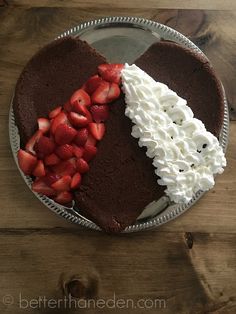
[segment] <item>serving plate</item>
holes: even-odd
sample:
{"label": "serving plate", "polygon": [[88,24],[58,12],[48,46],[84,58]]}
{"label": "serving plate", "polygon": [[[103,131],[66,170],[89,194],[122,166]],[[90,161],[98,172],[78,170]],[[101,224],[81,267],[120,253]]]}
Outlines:
{"label": "serving plate", "polygon": [[[92,46],[107,58],[109,62],[124,63],[126,62],[131,63],[135,60],[151,45],[161,39],[170,40],[195,51],[196,53],[203,54],[203,52],[193,43],[183,35],[176,31],[162,24],[142,18],[130,17],[108,17],[100,19],[86,22],[68,30],[58,36],[57,38],[69,36],[79,36],[81,40],[85,40]],[[137,219],[135,224],[128,226],[123,232],[127,233],[144,230],[159,226],[179,216],[192,206],[204,193],[200,191],[186,204],[175,204],[170,202],[168,197],[164,197],[148,205]],[[70,208],[60,205],[47,197],[43,195],[36,193],[31,190],[42,203],[57,214],[72,222],[91,229],[101,230],[95,223],[81,215],[79,209],[74,205]],[[18,167],[17,157],[17,153],[20,147],[20,140],[14,117],[13,111],[11,102],[9,117],[9,131],[11,147],[15,161]],[[225,152],[227,147],[229,124],[229,118],[227,102],[224,94],[224,120],[219,139],[220,144]],[[21,170],[20,170],[22,176],[29,188],[31,189],[32,180],[29,176],[25,176]]]}

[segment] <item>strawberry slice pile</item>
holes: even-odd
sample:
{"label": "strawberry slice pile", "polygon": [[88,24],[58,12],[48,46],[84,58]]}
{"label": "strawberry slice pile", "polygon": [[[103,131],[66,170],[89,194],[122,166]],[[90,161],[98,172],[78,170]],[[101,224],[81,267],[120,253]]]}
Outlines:
{"label": "strawberry slice pile", "polygon": [[62,106],[58,106],[48,114],[48,117],[42,117],[38,119],[38,129],[25,145],[25,149],[18,150],[18,162],[20,169],[27,175],[35,177],[32,186],[33,191],[43,194],[53,199],[57,202],[64,205],[70,205],[73,199],[73,192],[80,187],[83,174],[89,171],[89,163],[96,154],[97,150],[96,143],[102,139],[105,133],[105,126],[104,122],[109,118],[109,104],[120,96],[120,81],[121,71],[123,68],[123,64],[101,64],[98,68],[99,75],[95,75],[89,78],[87,82],[79,89],[75,91],[68,101]]}

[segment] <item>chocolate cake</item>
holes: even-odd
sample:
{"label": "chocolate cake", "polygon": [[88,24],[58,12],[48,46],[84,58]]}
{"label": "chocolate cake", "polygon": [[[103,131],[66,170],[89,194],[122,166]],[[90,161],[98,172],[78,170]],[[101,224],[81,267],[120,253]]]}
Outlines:
{"label": "chocolate cake", "polygon": [[[90,170],[83,177],[82,184],[76,194],[76,203],[81,213],[98,224],[103,229],[109,232],[118,232],[134,222],[142,211],[144,207],[164,194],[164,188],[158,185],[152,162],[145,154],[145,149],[138,146],[137,140],[131,136],[132,122],[124,115],[125,105],[123,93],[119,99],[110,105],[110,116],[106,123],[106,132],[98,147],[98,152],[95,158],[90,162]],[[54,42],[44,48],[32,58],[23,71],[17,83],[13,104],[14,112],[21,139],[21,144],[24,145],[36,129],[37,118],[45,115],[58,104],[63,104],[75,89],[79,88],[90,76],[96,73],[98,64],[106,62],[105,58],[100,55],[86,43],[69,37]],[[218,136],[222,125],[224,107],[223,102],[222,88],[207,60],[203,57],[171,42],[161,42],[152,45],[135,63],[155,79],[166,84],[180,96],[187,100],[195,115],[205,123],[207,129]]]}

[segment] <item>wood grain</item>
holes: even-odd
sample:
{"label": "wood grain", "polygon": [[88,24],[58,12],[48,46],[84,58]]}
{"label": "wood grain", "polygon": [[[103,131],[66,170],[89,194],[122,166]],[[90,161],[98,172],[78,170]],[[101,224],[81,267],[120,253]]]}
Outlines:
{"label": "wood grain", "polygon": [[[147,232],[135,235],[117,236],[98,235],[93,232],[76,231],[72,233],[60,231],[52,233],[45,231],[30,233],[17,233],[13,231],[8,234],[0,235],[2,249],[0,253],[1,263],[1,293],[11,294],[17,302],[10,307],[0,306],[1,313],[24,313],[25,310],[20,310],[17,301],[21,292],[22,297],[28,300],[44,295],[50,298],[61,298],[58,283],[62,274],[86,274],[97,271],[100,275],[98,297],[106,299],[112,297],[114,293],[121,298],[137,300],[141,298],[166,298],[166,307],[163,313],[233,313],[236,309],[234,267],[236,260],[235,235],[193,233],[194,243],[191,251],[187,247],[182,233],[162,232],[153,233]],[[134,310],[130,309],[124,313],[144,313],[139,309]],[[110,309],[105,309],[100,313],[110,313]],[[158,309],[151,309],[148,313],[156,313]],[[48,308],[40,313],[51,313]],[[39,313],[32,309],[30,313]],[[97,309],[88,313],[97,313]],[[63,309],[55,313],[64,313]],[[118,308],[114,313],[121,313]],[[83,313],[88,311],[77,311]]]}
{"label": "wood grain", "polygon": [[87,1],[79,0],[62,1],[54,0],[33,0],[35,1],[27,0],[8,0],[9,3],[17,6],[44,7],[65,7],[96,8],[113,8],[111,9],[120,8],[124,9],[127,8],[154,9],[194,9],[217,10],[231,10],[236,9],[236,4],[234,0],[227,0],[223,1],[219,0],[207,0],[209,1],[201,0],[158,0],[160,1],[152,0],[148,0],[144,1],[140,0],[128,0],[130,1],[122,0],[118,1],[102,0],[91,0]]}
{"label": "wood grain", "polygon": [[[82,229],[57,216],[41,204],[29,190],[20,176],[12,157],[8,136],[8,118],[9,106],[16,80],[26,62],[37,50],[63,31],[84,21],[110,15],[121,15],[140,16],[164,23],[182,32],[196,43],[206,53],[224,84],[231,109],[231,120],[235,119],[236,92],[234,87],[236,82],[235,57],[235,12],[233,12],[235,1],[117,1],[68,1],[24,0],[18,1],[4,1],[0,11],[0,177],[1,212],[0,229],[0,313],[24,313],[28,311],[19,307],[19,293],[27,299],[36,298],[40,295],[57,299],[61,297],[59,285],[61,278],[75,275],[88,276],[95,273],[99,276],[99,297],[110,298],[114,291],[118,297],[137,299],[142,298],[164,298],[166,302],[166,309],[149,309],[149,313],[216,313],[236,313],[236,252],[235,248],[236,234],[236,121],[231,121],[231,134],[227,155],[228,165],[223,175],[217,177],[215,188],[207,193],[193,208],[177,219],[152,231],[129,235],[111,236]],[[29,313],[111,313],[109,309],[75,310],[42,308],[44,309],[28,309]],[[16,299],[12,306],[3,305],[2,296],[11,294]],[[115,313],[144,313],[143,309],[136,309],[122,310],[116,309]],[[177,10],[181,8],[201,8],[202,10]],[[162,7],[175,9],[173,10],[158,10]],[[214,11],[203,10],[208,8],[214,9]],[[229,8],[231,11],[220,11]]]}

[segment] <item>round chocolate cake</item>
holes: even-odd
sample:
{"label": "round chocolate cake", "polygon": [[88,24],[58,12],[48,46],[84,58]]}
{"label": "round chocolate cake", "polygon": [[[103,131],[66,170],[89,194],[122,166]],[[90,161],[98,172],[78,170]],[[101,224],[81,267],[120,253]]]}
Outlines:
{"label": "round chocolate cake", "polygon": [[[103,139],[99,142],[97,156],[90,162],[90,170],[84,175],[80,188],[76,191],[75,196],[77,207],[82,214],[96,223],[103,229],[109,232],[118,232],[134,222],[148,204],[164,195],[164,187],[158,185],[152,162],[146,155],[145,148],[139,148],[137,139],[131,137],[132,122],[124,114],[126,106],[123,93],[119,98],[110,105],[110,116],[106,123],[106,132]],[[13,105],[15,119],[23,146],[36,130],[37,124],[37,118],[47,115],[57,105],[64,104],[74,90],[80,88],[89,77],[96,73],[98,64],[106,63],[106,59],[98,53],[86,43],[77,38],[68,37],[53,42],[38,52],[29,62],[24,69],[17,83]],[[224,108],[222,87],[208,61],[203,57],[174,43],[162,41],[154,44],[141,56],[134,63],[146,72],[156,80],[166,84],[180,96],[186,99],[196,118],[201,119],[209,131],[218,137],[223,121]]]}

